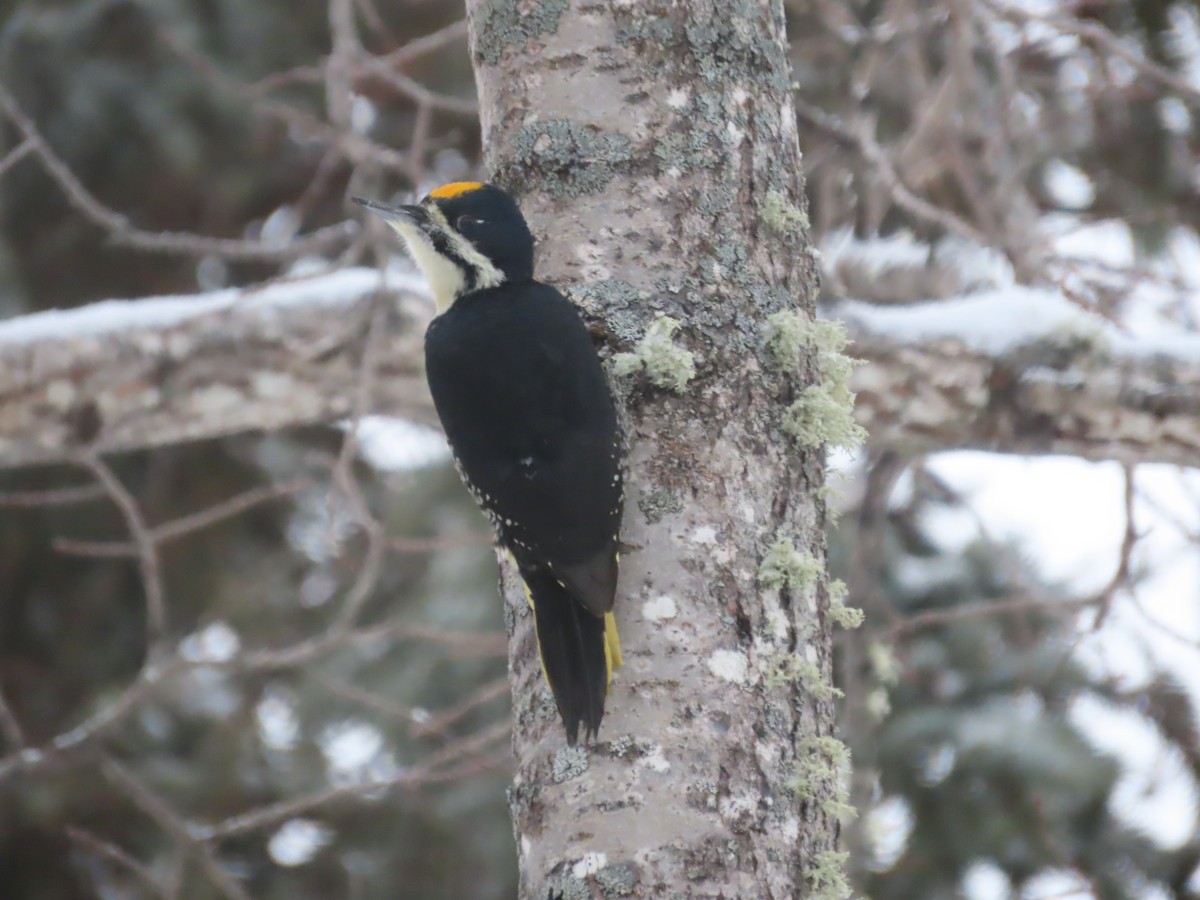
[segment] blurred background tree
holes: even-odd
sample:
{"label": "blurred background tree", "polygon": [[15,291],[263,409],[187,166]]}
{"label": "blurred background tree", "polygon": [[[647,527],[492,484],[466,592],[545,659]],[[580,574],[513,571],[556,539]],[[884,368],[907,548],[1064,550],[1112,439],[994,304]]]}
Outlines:
{"label": "blurred background tree", "polygon": [[[488,534],[433,435],[402,423],[369,420],[346,449],[341,425],[222,439],[120,455],[110,463],[153,527],[244,497],[241,507],[162,546],[171,635],[197,665],[147,690],[89,746],[50,765],[0,769],[0,895],[20,899],[148,896],[502,898],[516,894],[515,853],[503,795],[509,775],[504,644]],[[1200,6],[1186,0],[919,3],[914,0],[788,0],[794,67],[815,241],[825,249],[826,300],[895,304],[972,294],[1004,267],[1020,283],[1051,284],[1112,321],[1143,313],[1182,333],[1194,328],[1199,215]],[[174,231],[247,242],[256,252],[220,254],[201,242],[181,251],[128,246],[36,161],[12,120],[0,127],[0,318],[118,298],[207,291],[293,272],[292,238],[345,221],[347,193],[413,192],[479,170],[480,150],[461,5],[448,0],[336,3],[212,0],[9,0],[0,4],[0,83],[93,198],[145,232]],[[952,547],[928,521],[940,511],[970,509],[919,457],[869,445],[849,473],[833,557],[868,625],[840,640],[844,735],[857,765],[847,785],[860,817],[846,823],[858,886],[873,898],[981,896],[970,872],[990,865],[1012,897],[1047,897],[1046,874],[1070,872],[1078,897],[1200,897],[1200,837],[1167,847],[1129,823],[1116,799],[1122,763],[1078,727],[1077,704],[1087,699],[1142,719],[1183,762],[1179,794],[1196,800],[1200,770],[1194,698],[1166,667],[1141,680],[1117,679],[1077,656],[1081,636],[1139,573],[1122,563],[1110,590],[1091,597],[1045,581],[1015,545],[983,538]],[[145,586],[122,514],[77,466],[0,471],[0,750],[10,757],[100,716],[142,670],[147,651]],[[1130,261],[1067,258],[1044,235],[1117,223],[1129,240]],[[335,624],[341,598],[362,592],[363,628],[298,656],[239,665],[243,648],[295,648]],[[381,256],[367,234],[348,234],[324,253],[348,264]],[[368,54],[351,67],[336,53],[348,16]],[[226,830],[206,841],[178,830],[182,821],[218,822]],[[387,537],[379,554],[370,522],[383,523]]]}

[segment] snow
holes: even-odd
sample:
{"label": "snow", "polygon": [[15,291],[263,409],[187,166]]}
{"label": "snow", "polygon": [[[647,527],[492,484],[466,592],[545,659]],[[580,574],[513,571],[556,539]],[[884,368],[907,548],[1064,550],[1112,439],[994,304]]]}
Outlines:
{"label": "snow", "polygon": [[359,420],[357,434],[359,454],[370,465],[380,472],[405,472],[450,459],[450,449],[443,434],[433,429],[397,418],[381,416],[366,416]]}
{"label": "snow", "polygon": [[206,626],[203,630],[185,637],[180,644],[180,654],[185,660],[201,663],[219,663],[231,661],[241,648],[240,639],[236,631],[227,622],[219,621]]}
{"label": "snow", "polygon": [[281,866],[292,867],[302,865],[312,860],[316,855],[332,838],[333,834],[330,828],[313,820],[298,818],[286,821],[269,839],[267,849],[272,860]]}
{"label": "snow", "polygon": [[218,314],[235,306],[253,305],[257,310],[291,306],[346,305],[386,285],[390,289],[428,296],[423,278],[396,265],[387,269],[385,277],[377,268],[352,267],[315,275],[304,275],[258,287],[230,288],[194,294],[140,298],[135,300],[109,300],[74,309],[47,311],[0,321],[0,350],[47,340],[95,337],[137,329],[170,327],[197,316]]}
{"label": "snow", "polygon": [[368,721],[348,720],[334,723],[324,728],[318,737],[317,742],[325,759],[329,782],[337,787],[385,782],[395,777],[402,770],[394,755],[387,747],[385,738],[381,731]]}
{"label": "snow", "polygon": [[1091,206],[1095,196],[1095,190],[1090,178],[1080,169],[1061,160],[1052,160],[1045,168],[1044,177],[1045,187],[1053,199],[1061,206],[1072,209],[1083,209]]}
{"label": "snow", "polygon": [[279,688],[272,687],[267,689],[255,710],[260,742],[270,750],[285,751],[292,749],[298,740],[300,732],[300,724],[294,699],[290,694]]}
{"label": "snow", "polygon": [[[1124,473],[1120,465],[1062,457],[1018,458],[975,452],[937,454],[929,461],[934,474],[960,493],[995,538],[1019,540],[1020,553],[1031,559],[1043,576],[1083,595],[1108,584],[1116,569],[1124,533]],[[1149,574],[1136,587],[1137,609],[1127,594],[1118,594],[1100,631],[1082,631],[1077,657],[1096,674],[1115,678],[1122,689],[1135,690],[1160,671],[1167,671],[1188,690],[1195,704],[1200,698],[1200,586],[1200,560],[1189,534],[1200,531],[1200,473],[1163,465],[1141,465],[1136,471],[1135,523],[1141,536],[1134,561]],[[1070,718],[1101,749],[1121,760],[1124,772],[1114,796],[1114,813],[1165,847],[1177,846],[1190,835],[1197,802],[1177,755],[1140,717],[1088,697],[1072,704]],[[963,533],[963,520],[931,521],[934,537],[959,547],[975,535]],[[967,892],[973,898],[992,896],[985,892]]]}
{"label": "snow", "polygon": [[1017,285],[1003,289],[986,291],[960,298],[896,307],[849,301],[834,309],[835,316],[875,334],[886,334],[909,344],[943,339],[961,342],[966,348],[990,355],[1009,355],[1021,347],[1046,341],[1093,340],[1103,351],[1140,358],[1168,356],[1189,362],[1200,362],[1200,335],[1163,330],[1156,325],[1140,335],[1121,330],[1111,322],[1072,303],[1056,291]]}

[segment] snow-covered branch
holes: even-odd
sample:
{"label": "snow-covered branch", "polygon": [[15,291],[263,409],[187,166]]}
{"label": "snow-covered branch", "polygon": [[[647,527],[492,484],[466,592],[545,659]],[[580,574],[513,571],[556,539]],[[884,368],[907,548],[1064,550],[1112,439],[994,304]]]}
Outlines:
{"label": "snow-covered branch", "polygon": [[0,468],[61,461],[89,448],[102,451],[138,448],[322,421],[346,415],[354,409],[374,298],[386,298],[389,313],[375,338],[383,343],[373,355],[377,367],[367,404],[373,411],[397,413],[422,422],[433,416],[420,368],[420,342],[433,306],[424,298],[422,282],[412,276],[366,268],[352,268],[317,276],[297,277],[261,288],[224,290],[200,295],[105,302],[75,310],[46,312],[0,323]]}
{"label": "snow-covered branch", "polygon": [[868,429],[872,445],[914,452],[959,448],[1035,454],[1057,453],[1128,462],[1164,462],[1190,466],[1200,464],[1200,335],[1178,333],[1166,337],[1134,338],[1054,292],[1012,287],[962,298],[907,306],[879,306],[858,302],[841,303],[832,314],[845,321],[854,341],[850,351],[867,362],[853,376],[859,421]]}
{"label": "snow-covered branch", "polygon": [[[418,279],[405,273],[353,268],[258,288],[185,296],[102,303],[76,310],[44,313],[0,323],[0,468],[61,461],[89,447],[104,451],[138,448],[329,420],[352,413],[374,296],[388,296],[391,311],[382,334],[368,410],[434,423],[420,367],[421,336],[432,311]],[[1194,465],[1200,463],[1200,335],[1136,340],[1050,291],[1011,287],[957,299],[894,307],[844,301],[829,313],[845,321],[854,340],[853,352],[868,363],[855,372],[859,421],[869,429],[872,445],[912,452],[959,448]]]}

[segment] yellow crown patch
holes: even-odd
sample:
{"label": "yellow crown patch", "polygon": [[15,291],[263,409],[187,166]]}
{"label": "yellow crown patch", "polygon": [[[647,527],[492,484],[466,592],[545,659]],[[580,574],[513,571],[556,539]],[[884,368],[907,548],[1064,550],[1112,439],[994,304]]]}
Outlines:
{"label": "yellow crown patch", "polygon": [[429,197],[436,199],[450,199],[479,189],[483,187],[482,182],[454,182],[439,187],[429,193]]}

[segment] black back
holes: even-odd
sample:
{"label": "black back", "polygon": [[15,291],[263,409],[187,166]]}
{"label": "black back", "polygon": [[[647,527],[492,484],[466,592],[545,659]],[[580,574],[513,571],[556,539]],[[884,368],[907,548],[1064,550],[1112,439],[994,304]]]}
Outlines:
{"label": "black back", "polygon": [[465,295],[431,323],[425,342],[428,383],[440,418],[460,468],[480,503],[491,513],[501,541],[524,566],[546,563],[564,570],[566,582],[579,580],[580,602],[596,614],[611,609],[615,578],[616,539],[621,513],[620,439],[614,405],[604,373],[583,322],[570,302],[550,286],[527,280]]}

